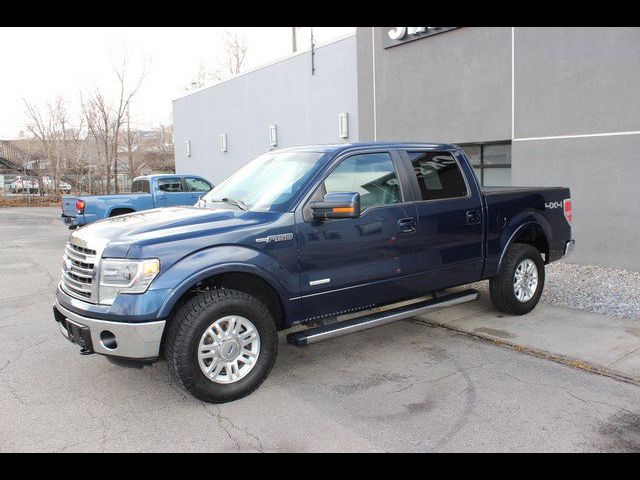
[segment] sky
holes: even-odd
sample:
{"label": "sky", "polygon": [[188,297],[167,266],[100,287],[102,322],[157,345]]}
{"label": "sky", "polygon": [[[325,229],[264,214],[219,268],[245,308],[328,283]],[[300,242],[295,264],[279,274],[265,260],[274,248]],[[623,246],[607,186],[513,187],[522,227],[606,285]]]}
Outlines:
{"label": "sky", "polygon": [[[171,122],[172,100],[185,94],[185,88],[195,76],[201,63],[213,67],[224,58],[223,27],[0,27],[0,50],[3,60],[3,70],[0,76],[0,139],[17,138],[27,122],[25,114],[24,100],[41,106],[59,96],[65,97],[71,115],[78,114],[80,92],[99,87],[108,95],[115,95],[117,84],[113,65],[125,57],[129,59],[129,70],[132,80],[138,77],[145,65],[147,73],[131,108],[131,113],[139,127],[146,128]],[[228,27],[229,31],[244,37],[247,44],[246,69],[253,69],[291,54],[291,27]],[[316,45],[355,32],[355,27],[312,27]],[[310,44],[309,27],[298,27],[298,51],[309,49]]]}

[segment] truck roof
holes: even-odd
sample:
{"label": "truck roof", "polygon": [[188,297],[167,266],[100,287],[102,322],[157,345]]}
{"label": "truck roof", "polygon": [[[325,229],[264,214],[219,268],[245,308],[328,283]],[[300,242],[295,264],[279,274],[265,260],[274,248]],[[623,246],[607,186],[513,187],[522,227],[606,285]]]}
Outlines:
{"label": "truck roof", "polygon": [[134,178],[133,180],[142,179],[151,179],[155,178],[171,176],[172,177],[186,177],[184,176],[203,178],[205,178],[200,175],[194,174],[187,173],[189,174],[179,173],[166,173],[162,174],[156,174],[144,175],[140,175]]}
{"label": "truck roof", "polygon": [[401,142],[379,141],[373,141],[371,142],[343,143],[339,144],[321,144],[290,147],[274,150],[273,151],[285,152],[300,151],[311,151],[327,153],[335,153],[352,150],[362,150],[370,148],[384,147],[391,148],[422,148],[444,150],[456,148],[453,144],[417,142]]}

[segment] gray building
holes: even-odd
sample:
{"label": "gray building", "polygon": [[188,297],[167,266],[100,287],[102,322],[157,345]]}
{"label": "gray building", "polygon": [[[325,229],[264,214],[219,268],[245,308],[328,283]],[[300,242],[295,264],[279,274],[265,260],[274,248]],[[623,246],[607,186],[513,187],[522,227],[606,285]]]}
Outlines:
{"label": "gray building", "polygon": [[[356,36],[354,35],[315,49],[312,66],[311,52],[303,52],[213,86],[196,91],[174,101],[173,107],[176,172],[197,173],[219,183],[251,159],[272,148],[318,143],[352,142],[358,140]],[[346,114],[342,130],[347,136],[341,138],[339,128],[340,114]]]}
{"label": "gray building", "polygon": [[[635,198],[640,146],[640,28],[414,27],[359,27],[355,36],[316,49],[316,72],[311,76],[309,52],[304,53],[174,101],[174,113],[177,172],[198,172],[218,182],[254,156],[269,149],[269,125],[277,125],[278,147],[319,142],[389,140],[452,142],[464,146],[483,185],[566,185],[572,189],[574,235],[578,243],[572,262],[640,270],[640,217],[635,213],[640,202]],[[348,138],[341,138],[338,130],[339,113],[348,113]],[[221,152],[220,135],[227,132],[228,152]],[[186,156],[189,141],[191,157]]]}

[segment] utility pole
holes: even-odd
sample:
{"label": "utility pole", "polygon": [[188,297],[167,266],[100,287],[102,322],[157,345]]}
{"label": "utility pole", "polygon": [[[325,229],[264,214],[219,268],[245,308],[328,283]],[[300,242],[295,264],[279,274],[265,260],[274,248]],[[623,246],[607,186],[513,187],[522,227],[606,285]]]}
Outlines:
{"label": "utility pole", "polygon": [[297,27],[291,27],[292,31],[292,53],[296,53],[297,49]]}
{"label": "utility pole", "polygon": [[314,75],[315,71],[315,63],[314,59],[315,55],[315,50],[313,34],[313,27],[310,27],[310,31],[311,51],[311,74]]}

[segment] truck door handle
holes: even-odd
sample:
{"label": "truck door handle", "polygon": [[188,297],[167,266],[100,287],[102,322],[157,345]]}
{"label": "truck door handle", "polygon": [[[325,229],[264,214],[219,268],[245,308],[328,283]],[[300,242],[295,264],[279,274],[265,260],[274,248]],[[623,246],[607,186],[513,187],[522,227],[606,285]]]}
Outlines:
{"label": "truck door handle", "polygon": [[398,222],[398,227],[401,233],[412,233],[416,232],[415,218],[406,218],[404,219],[400,219]]}
{"label": "truck door handle", "polygon": [[466,212],[466,214],[467,224],[471,225],[475,225],[481,223],[481,219],[479,210],[471,210]]}

